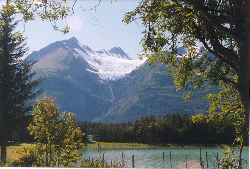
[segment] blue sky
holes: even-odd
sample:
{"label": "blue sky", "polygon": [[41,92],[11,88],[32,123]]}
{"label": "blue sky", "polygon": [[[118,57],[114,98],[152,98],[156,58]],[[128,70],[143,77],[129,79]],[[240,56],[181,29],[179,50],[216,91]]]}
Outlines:
{"label": "blue sky", "polygon": [[[125,13],[134,10],[138,5],[139,1],[117,0],[102,0],[99,6],[92,10],[88,11],[84,11],[81,9],[90,9],[97,5],[100,2],[97,0],[88,1],[78,0],[75,5],[74,10],[74,16],[69,16],[65,20],[58,22],[58,26],[62,28],[69,22],[70,18],[78,19],[80,24],[82,20],[82,26],[79,31],[71,29],[70,33],[65,35],[59,31],[54,30],[50,23],[47,21],[42,21],[39,19],[32,21],[27,22],[24,28],[23,24],[19,24],[17,29],[21,31],[27,39],[26,41],[29,48],[29,54],[33,51],[37,51],[53,42],[68,39],[72,37],[76,37],[82,45],[87,45],[93,50],[111,49],[113,47],[120,47],[134,59],[138,58],[137,54],[142,53],[142,48],[139,43],[143,36],[141,32],[145,29],[139,22],[134,22],[128,25],[122,22]],[[67,2],[71,7],[74,1],[68,1]]]}

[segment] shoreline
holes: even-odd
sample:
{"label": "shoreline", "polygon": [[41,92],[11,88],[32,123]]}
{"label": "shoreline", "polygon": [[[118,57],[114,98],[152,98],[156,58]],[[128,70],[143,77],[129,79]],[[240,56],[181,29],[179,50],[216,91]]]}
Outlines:
{"label": "shoreline", "polygon": [[[92,147],[98,147],[98,145],[99,143],[99,146],[114,147],[172,147],[172,148],[176,147],[193,148],[193,147],[198,148],[208,147],[221,148],[232,148],[232,145],[220,144],[152,144],[134,143],[126,143],[108,142],[101,142],[91,141],[91,142],[86,144],[87,146]],[[249,147],[247,146],[243,146],[243,149],[249,149]],[[234,148],[238,148],[239,146],[240,145],[235,145]]]}
{"label": "shoreline", "polygon": [[[203,144],[197,145],[191,144],[187,145],[181,144],[164,144],[152,145],[148,144],[132,143],[115,143],[101,142],[97,142],[93,141],[86,144],[82,143],[82,148],[87,147],[91,147],[96,148],[100,147],[101,148],[108,147],[113,148],[111,147],[122,148],[129,148],[133,149],[134,148],[161,147],[165,147],[174,148],[178,147],[189,148],[203,148],[207,147],[220,148],[233,148],[229,145],[215,145]],[[36,143],[16,143],[13,145],[9,145],[7,148],[7,163],[6,167],[12,162],[19,159],[19,155],[15,152],[22,147],[29,147],[35,144]],[[249,149],[249,147],[245,146],[244,145],[243,149]],[[238,146],[234,146],[235,150],[236,150]]]}

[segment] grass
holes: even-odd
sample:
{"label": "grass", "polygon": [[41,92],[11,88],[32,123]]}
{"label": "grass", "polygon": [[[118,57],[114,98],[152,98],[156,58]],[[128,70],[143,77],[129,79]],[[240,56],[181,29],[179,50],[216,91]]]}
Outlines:
{"label": "grass", "polygon": [[[173,147],[185,147],[189,148],[196,147],[207,147],[224,148],[231,148],[232,146],[233,145],[219,144],[151,144],[133,143],[117,143],[99,142],[93,141],[90,143],[86,145],[89,147],[98,147],[98,143],[100,147],[129,147],[127,148],[136,147],[149,147],[156,146]],[[246,148],[248,149],[250,147],[245,146],[243,147],[244,149]],[[235,148],[237,148],[240,146],[235,145]]]}
{"label": "grass", "polygon": [[12,145],[7,147],[7,157],[6,162],[6,166],[7,168],[10,164],[11,163],[19,159],[20,157],[20,155],[16,152],[19,148],[24,147],[29,147],[33,145],[32,143],[19,143],[21,144]]}
{"label": "grass", "polygon": [[93,141],[93,142],[87,145],[87,146],[92,147],[98,147],[98,145],[102,147],[147,147],[152,146],[147,144],[133,143],[115,143],[101,142],[97,142]]}

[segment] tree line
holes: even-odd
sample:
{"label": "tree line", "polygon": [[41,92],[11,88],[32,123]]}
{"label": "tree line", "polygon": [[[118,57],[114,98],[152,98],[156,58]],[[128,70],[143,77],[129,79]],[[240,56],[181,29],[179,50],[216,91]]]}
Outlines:
{"label": "tree line", "polygon": [[[170,115],[150,121],[150,117],[141,119],[133,123],[108,125],[104,124],[95,130],[94,139],[105,139],[109,141],[126,139],[130,142],[161,142],[165,143],[178,142],[204,142],[212,143],[233,141],[236,136],[242,152],[243,139],[247,144],[249,129],[249,40],[249,11],[250,1],[245,0],[241,1],[230,0],[218,1],[195,1],[191,0],[179,1],[168,1],[154,0],[150,1],[142,1],[134,11],[125,14],[124,22],[129,23],[143,17],[142,23],[145,27],[143,42],[144,53],[151,61],[151,66],[156,62],[165,63],[170,69],[169,73],[174,78],[178,89],[183,88],[195,88],[204,89],[206,80],[211,85],[221,85],[220,94],[210,94],[206,97],[212,102],[213,113],[222,112],[221,117],[213,119],[205,115],[197,118],[191,116],[184,120],[178,115],[174,118]],[[12,32],[17,24],[12,17],[20,13],[24,22],[35,19],[35,13],[43,20],[49,20],[57,30],[56,22],[59,18],[64,19],[70,11],[69,7],[62,7],[60,2],[53,3],[42,0],[40,4],[29,0],[19,1],[6,0],[6,4],[0,11],[0,57],[0,107],[1,163],[6,164],[6,153],[7,141],[10,135],[16,136],[20,119],[29,112],[30,108],[27,104],[38,93],[33,93],[33,89],[42,81],[30,81],[35,74],[30,72],[33,63],[21,59],[25,52],[24,45],[24,39],[21,34]],[[183,43],[185,47],[189,48],[188,57],[177,58],[179,54],[176,49],[179,43]],[[213,58],[204,53],[199,55],[194,46],[198,40],[206,50],[213,54]],[[241,152],[235,167],[242,168]],[[68,26],[60,31],[68,33]],[[106,138],[100,137],[106,132]],[[170,49],[170,53],[166,53],[166,49]],[[49,7],[53,10],[45,10]],[[166,37],[166,33],[172,34]],[[38,9],[42,9],[40,13]],[[102,128],[103,132],[99,132]]]}
{"label": "tree line", "polygon": [[172,144],[170,143],[179,144],[232,144],[232,143],[236,137],[236,133],[235,128],[233,124],[234,119],[230,116],[226,116],[222,118],[214,118],[209,121],[210,115],[204,115],[192,116],[186,113],[183,114],[177,113],[175,114],[166,114],[165,116],[156,118],[154,115],[142,117],[134,122],[125,123],[105,124],[96,124],[93,133],[93,138],[95,141],[106,142],[131,142],[151,144]]}

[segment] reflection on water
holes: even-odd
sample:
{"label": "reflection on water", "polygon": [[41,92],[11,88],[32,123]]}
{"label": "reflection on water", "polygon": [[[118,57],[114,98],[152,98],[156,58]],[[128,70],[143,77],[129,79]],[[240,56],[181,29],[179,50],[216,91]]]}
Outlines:
{"label": "reflection on water", "polygon": [[[125,161],[125,167],[132,167],[132,155],[134,155],[135,167],[138,168],[178,168],[182,162],[194,160],[198,162],[203,161],[205,168],[217,168],[215,160],[218,153],[218,158],[221,159],[222,153],[222,148],[210,148],[212,147],[204,148],[188,148],[178,147],[174,148],[166,147],[109,147],[105,147],[105,146],[100,148],[98,153],[98,147],[95,148],[91,147],[87,147],[83,148],[81,152],[83,156],[83,159],[89,159],[95,158],[99,155],[105,155],[105,161],[109,162],[115,160],[122,161],[122,153]],[[249,149],[243,149],[242,158],[246,160],[244,164],[244,168],[248,169],[249,159]],[[238,151],[235,151],[236,158],[238,155]],[[163,159],[164,156],[164,161]]]}

